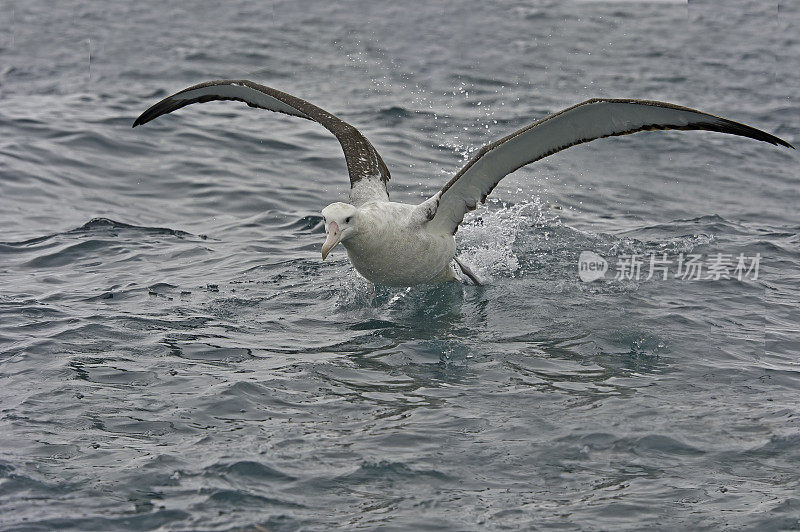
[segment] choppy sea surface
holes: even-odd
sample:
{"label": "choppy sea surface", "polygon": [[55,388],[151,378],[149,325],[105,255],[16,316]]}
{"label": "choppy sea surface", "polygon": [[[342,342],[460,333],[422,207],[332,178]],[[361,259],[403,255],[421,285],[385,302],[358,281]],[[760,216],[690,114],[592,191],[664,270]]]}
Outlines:
{"label": "choppy sea surface", "polygon": [[[394,200],[418,202],[437,191],[477,148],[554,111],[594,96],[661,99],[742,121],[799,144],[800,4],[793,2],[440,2],[429,4],[293,2],[79,2],[6,2],[0,10],[0,530],[66,530],[583,529],[797,530],[800,526],[800,226],[797,152],[746,139],[705,132],[654,132],[597,141],[552,156],[509,176],[458,233],[459,253],[486,282],[485,286],[455,285],[401,289],[375,288],[355,274],[341,247],[322,263],[322,207],[347,197],[346,168],[336,140],[316,124],[225,102],[191,106],[133,131],[133,118],[160,98],[202,80],[243,77],[304,97],[360,128],[392,169],[390,192]],[[706,269],[717,254],[760,258],[758,276],[685,279],[676,274],[678,258],[699,255]],[[593,251],[610,262],[605,279],[585,284],[577,276],[580,252]],[[668,275],[648,275],[650,255],[672,261]],[[620,267],[635,255],[644,259],[638,279]]]}

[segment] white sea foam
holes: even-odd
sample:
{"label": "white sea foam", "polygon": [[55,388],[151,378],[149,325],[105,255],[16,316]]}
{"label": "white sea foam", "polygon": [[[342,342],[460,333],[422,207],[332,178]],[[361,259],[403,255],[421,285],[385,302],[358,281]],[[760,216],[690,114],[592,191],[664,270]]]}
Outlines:
{"label": "white sea foam", "polygon": [[511,204],[489,200],[486,205],[481,205],[465,219],[457,234],[459,246],[457,255],[467,263],[484,282],[496,276],[507,276],[514,277],[520,273],[520,261],[513,248],[519,233],[558,224],[558,218],[547,210],[538,196],[534,196],[529,200]]}

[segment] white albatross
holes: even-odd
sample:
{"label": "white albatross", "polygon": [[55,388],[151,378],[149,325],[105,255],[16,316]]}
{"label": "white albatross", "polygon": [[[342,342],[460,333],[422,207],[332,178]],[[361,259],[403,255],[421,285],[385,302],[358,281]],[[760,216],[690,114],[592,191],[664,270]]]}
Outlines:
{"label": "white albatross", "polygon": [[350,180],[350,203],[334,202],[322,210],[327,237],[322,247],[323,261],[337,244],[343,244],[353,265],[360,274],[375,284],[397,286],[462,280],[451,264],[453,260],[474,283],[479,284],[477,277],[455,257],[456,245],[454,236],[466,213],[476,208],[505,176],[526,165],[572,146],[605,137],[622,135],[649,130],[706,130],[742,136],[791,148],[795,147],[780,138],[746,125],[688,108],[664,102],[628,99],[591,99],[545,117],[532,124],[481,148],[464,167],[433,196],[419,205],[390,202],[386,186],[390,178],[389,170],[373,146],[356,128],[324,110],[298,97],[246,80],[216,80],[195,85],[168,97],[150,107],[134,121],[135,127],[190,104],[219,100],[237,100],[256,107],[318,122],[336,136],[343,149]]}

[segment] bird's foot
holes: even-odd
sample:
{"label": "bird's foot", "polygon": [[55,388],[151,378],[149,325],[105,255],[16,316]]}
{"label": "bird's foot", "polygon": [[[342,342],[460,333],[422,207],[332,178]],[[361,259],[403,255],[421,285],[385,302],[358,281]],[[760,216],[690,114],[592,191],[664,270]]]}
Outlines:
{"label": "bird's foot", "polygon": [[454,257],[455,261],[465,276],[466,276],[470,279],[475,286],[482,286],[483,284],[470,268],[460,261],[458,258]]}

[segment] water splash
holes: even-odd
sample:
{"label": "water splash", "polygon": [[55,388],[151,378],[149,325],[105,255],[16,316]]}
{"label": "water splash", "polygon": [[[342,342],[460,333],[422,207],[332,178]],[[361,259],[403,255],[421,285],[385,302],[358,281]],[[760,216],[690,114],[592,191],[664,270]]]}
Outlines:
{"label": "water splash", "polygon": [[336,275],[337,283],[337,295],[336,308],[345,311],[351,310],[355,311],[372,307],[376,294],[376,287],[355,271],[347,259],[347,267],[343,266],[339,268],[341,273]]}
{"label": "water splash", "polygon": [[479,277],[485,281],[497,276],[515,277],[522,274],[519,257],[513,249],[519,233],[561,224],[557,216],[549,212],[538,196],[532,196],[530,200],[509,204],[495,200],[490,200],[468,216],[466,220],[459,229],[460,250],[458,256],[468,263]]}

